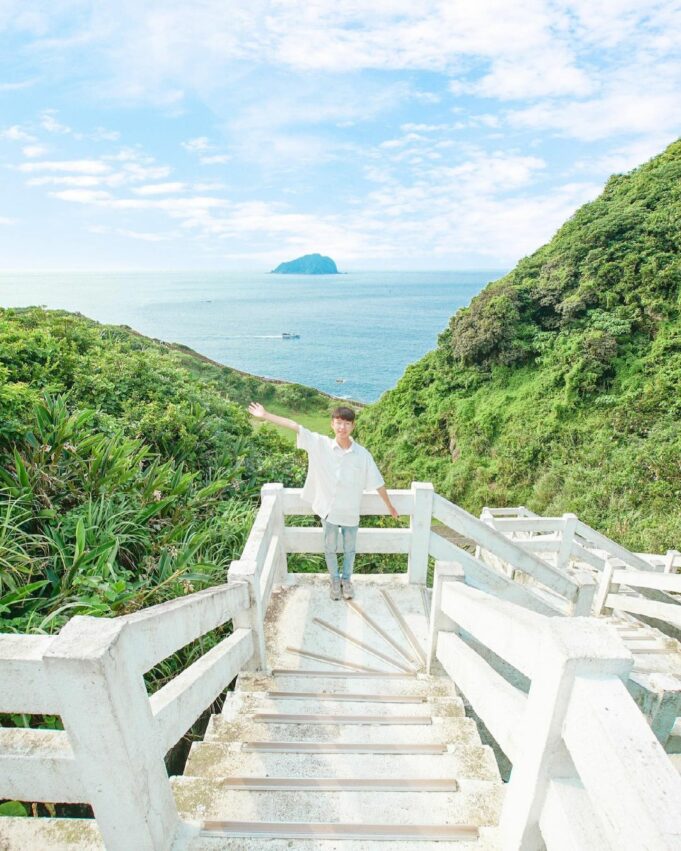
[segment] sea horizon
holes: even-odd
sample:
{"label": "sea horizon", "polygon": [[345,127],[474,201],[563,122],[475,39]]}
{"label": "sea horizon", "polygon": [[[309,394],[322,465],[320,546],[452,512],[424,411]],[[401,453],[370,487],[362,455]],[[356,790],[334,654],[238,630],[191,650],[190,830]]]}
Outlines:
{"label": "sea horizon", "polygon": [[130,272],[42,271],[0,273],[0,307],[40,306],[80,313],[104,324],[127,325],[141,334],[170,343],[179,343],[225,366],[266,379],[305,384],[339,398],[370,404],[397,382],[407,366],[436,346],[438,337],[453,314],[489,283],[505,273],[504,269],[434,271],[351,271],[337,275],[284,275],[267,272],[141,271]]}

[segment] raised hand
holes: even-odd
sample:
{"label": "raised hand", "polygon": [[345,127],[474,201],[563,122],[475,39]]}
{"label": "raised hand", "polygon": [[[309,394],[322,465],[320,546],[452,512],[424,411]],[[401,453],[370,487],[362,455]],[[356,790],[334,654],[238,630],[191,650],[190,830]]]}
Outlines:
{"label": "raised hand", "polygon": [[264,418],[266,414],[266,410],[262,404],[253,402],[249,405],[248,410],[251,415],[256,418]]}

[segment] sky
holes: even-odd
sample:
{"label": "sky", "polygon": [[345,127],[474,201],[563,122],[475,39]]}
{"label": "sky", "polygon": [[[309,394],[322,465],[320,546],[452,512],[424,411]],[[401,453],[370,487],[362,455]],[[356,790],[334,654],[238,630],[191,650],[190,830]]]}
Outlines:
{"label": "sky", "polygon": [[268,270],[278,263],[312,251],[332,256],[341,269],[483,269],[509,267],[547,241],[578,206],[597,196],[608,176],[640,165],[678,137],[681,124],[681,6],[677,0],[533,0],[363,0],[119,0],[114,4],[82,0],[0,0],[0,270]]}

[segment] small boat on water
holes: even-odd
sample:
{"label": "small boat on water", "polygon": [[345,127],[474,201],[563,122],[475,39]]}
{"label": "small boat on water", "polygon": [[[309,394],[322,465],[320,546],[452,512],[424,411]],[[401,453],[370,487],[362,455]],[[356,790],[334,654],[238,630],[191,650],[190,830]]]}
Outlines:
{"label": "small boat on water", "polygon": [[346,379],[344,378],[337,378],[336,381],[336,383],[342,384],[346,382]]}
{"label": "small boat on water", "polygon": [[283,332],[281,336],[282,336],[282,339],[298,339],[300,338],[300,334],[288,332]]}

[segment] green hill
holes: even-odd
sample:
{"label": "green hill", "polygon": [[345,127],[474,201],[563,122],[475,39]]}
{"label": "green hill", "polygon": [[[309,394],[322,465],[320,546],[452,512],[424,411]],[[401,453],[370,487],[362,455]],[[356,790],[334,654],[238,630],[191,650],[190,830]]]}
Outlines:
{"label": "green hill", "polygon": [[660,551],[681,545],[681,322],[679,317],[681,272],[681,142],[676,142],[660,155],[629,174],[611,177],[599,199],[580,208],[547,245],[523,260],[507,276],[491,284],[452,318],[436,349],[408,368],[398,385],[360,415],[361,434],[394,484],[411,480],[432,480],[439,491],[477,513],[483,505],[525,505],[539,512],[553,514],[570,511],[634,549]]}
{"label": "green hill", "polygon": [[302,484],[306,459],[271,428],[254,429],[244,405],[255,398],[292,416],[327,419],[333,399],[300,385],[270,382],[223,367],[182,347],[150,340],[126,328],[102,325],[78,315],[29,308],[0,310],[0,616],[2,631],[55,631],[73,614],[118,615],[224,581],[230,560],[239,557],[257,506],[260,486],[267,481],[281,481],[293,486]]}

